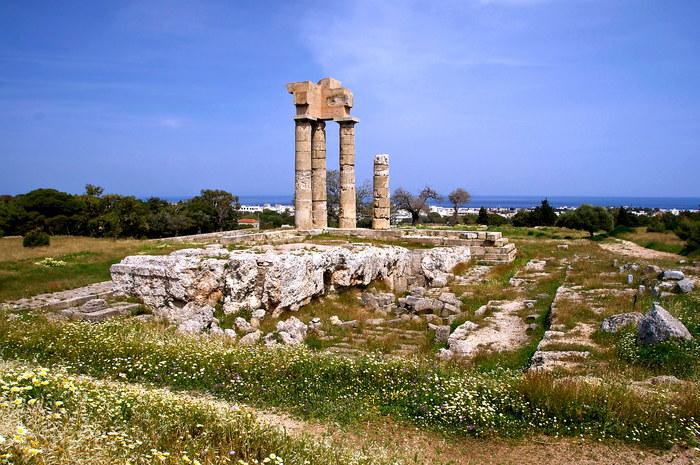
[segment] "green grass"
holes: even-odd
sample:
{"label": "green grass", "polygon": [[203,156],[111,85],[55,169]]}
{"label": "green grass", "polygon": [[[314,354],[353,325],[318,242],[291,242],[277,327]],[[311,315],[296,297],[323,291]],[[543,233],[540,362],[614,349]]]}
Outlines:
{"label": "green grass", "polygon": [[674,232],[651,232],[647,231],[646,227],[640,227],[636,228],[628,228],[615,236],[638,244],[643,247],[664,252],[679,254],[685,249],[685,241],[681,240]]}
{"label": "green grass", "polygon": [[418,426],[458,434],[512,436],[537,433],[615,438],[654,445],[694,441],[700,407],[697,392],[682,392],[676,397],[648,395],[642,399],[613,379],[595,385],[563,383],[548,375],[524,375],[518,371],[502,369],[483,371],[436,366],[433,360],[386,359],[372,355],[351,359],[310,351],[304,348],[286,349],[244,348],[233,345],[224,339],[182,336],[155,326],[115,321],[99,325],[80,323],[53,324],[27,316],[19,321],[0,321],[0,354],[4,358],[31,359],[43,364],[65,364],[77,372],[99,377],[113,377],[127,381],[150,382],[176,389],[198,390],[225,399],[265,406],[279,406],[306,417],[328,418],[345,424],[385,415],[412,422]]}
{"label": "green grass", "polygon": [[[122,240],[59,236],[52,238],[50,246],[27,249],[22,247],[20,238],[0,238],[0,302],[26,297],[42,293],[59,291],[78,287],[110,279],[109,267],[128,255],[139,254],[162,254],[169,253],[179,248],[192,247],[192,244],[170,244],[159,242],[128,239]],[[47,256],[66,262],[64,266],[48,267],[36,263]]]}
{"label": "green grass", "polygon": [[666,309],[677,317],[688,329],[694,337],[694,340],[686,341],[669,340],[652,346],[644,346],[638,343],[635,331],[630,328],[613,335],[601,335],[597,338],[607,345],[615,348],[617,357],[622,361],[646,369],[651,375],[672,375],[684,378],[696,379],[700,374],[700,315],[698,311],[700,307],[700,300],[697,296],[681,295],[667,300],[662,304]]}

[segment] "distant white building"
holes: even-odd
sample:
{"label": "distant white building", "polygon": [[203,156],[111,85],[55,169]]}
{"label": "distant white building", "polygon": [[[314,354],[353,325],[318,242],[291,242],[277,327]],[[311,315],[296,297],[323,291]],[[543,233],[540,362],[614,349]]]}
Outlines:
{"label": "distant white building", "polygon": [[291,214],[295,213],[294,212],[294,207],[291,205],[287,205],[277,204],[273,205],[269,204],[262,205],[241,205],[238,211],[242,213],[260,213],[264,210],[269,210],[274,211],[281,214],[286,211]]}

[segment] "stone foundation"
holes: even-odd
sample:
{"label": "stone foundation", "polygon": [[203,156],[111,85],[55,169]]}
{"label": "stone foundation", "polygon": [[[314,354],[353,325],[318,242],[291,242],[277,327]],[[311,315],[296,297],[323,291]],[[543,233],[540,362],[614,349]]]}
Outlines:
{"label": "stone foundation", "polygon": [[399,241],[439,247],[454,246],[469,246],[472,259],[488,264],[499,264],[513,261],[517,253],[516,247],[499,232],[477,231],[436,230],[407,228],[384,230],[377,230],[360,228],[354,229],[343,229],[327,228],[304,231],[293,229],[288,229],[254,232],[247,230],[242,230],[176,237],[161,240],[177,242],[214,243],[237,245],[248,245],[298,243],[303,242],[321,234],[327,234],[337,239],[350,238],[383,241]]}
{"label": "stone foundation", "polygon": [[409,285],[444,286],[452,269],[458,264],[470,260],[469,247],[461,246],[426,249],[410,249],[403,247],[362,245],[326,246],[314,244],[257,247],[249,250],[231,251],[218,245],[197,249],[184,249],[165,256],[131,256],[110,267],[115,293],[139,298],[159,316],[166,317],[191,303],[213,306],[221,302],[225,313],[236,313],[242,309],[264,309],[269,311],[296,310],[307,303],[314,297],[342,288],[367,285],[379,279],[398,292],[406,290]]}

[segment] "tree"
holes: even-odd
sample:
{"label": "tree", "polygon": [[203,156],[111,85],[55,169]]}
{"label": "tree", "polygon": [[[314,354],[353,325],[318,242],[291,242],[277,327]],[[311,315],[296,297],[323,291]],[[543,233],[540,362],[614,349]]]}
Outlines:
{"label": "tree", "polygon": [[511,221],[513,226],[520,227],[526,227],[531,226],[532,218],[531,212],[524,210],[520,210],[512,217]]}
{"label": "tree", "polygon": [[635,216],[629,213],[625,207],[619,207],[616,212],[615,221],[615,225],[618,226],[632,227],[637,226],[638,222],[636,220]]}
{"label": "tree", "polygon": [[267,229],[278,228],[284,225],[294,225],[294,217],[290,214],[288,210],[284,210],[281,214],[273,210],[265,209],[258,216],[260,223],[260,229]]}
{"label": "tree", "polygon": [[490,224],[489,223],[489,216],[487,210],[482,206],[479,211],[478,214],[477,220],[477,224],[486,225]]}
{"label": "tree", "polygon": [[[327,211],[327,217],[328,225],[332,227],[337,227],[339,223],[340,207],[340,174],[338,170],[331,170],[327,172],[326,181]],[[359,227],[370,227],[373,211],[372,198],[373,200],[373,190],[369,181],[365,180],[364,182],[356,187],[356,214]]]}
{"label": "tree", "polygon": [[552,226],[556,224],[557,218],[556,211],[552,208],[547,199],[544,199],[539,206],[538,206],[531,211],[522,210],[516,213],[512,219],[512,225],[522,227],[547,226]]}
{"label": "tree", "polygon": [[460,207],[468,203],[471,199],[470,194],[465,190],[461,188],[457,188],[449,194],[448,198],[453,207],[453,224],[457,224],[458,220],[458,211]]}
{"label": "tree", "polygon": [[679,238],[686,241],[686,247],[684,253],[690,253],[700,249],[700,214],[695,213],[695,218],[691,217],[684,217],[680,219],[676,233]]}
{"label": "tree", "polygon": [[557,220],[557,216],[555,210],[552,208],[547,199],[543,199],[540,206],[535,208],[535,217],[537,225],[546,226],[551,226],[555,225]]}
{"label": "tree", "polygon": [[610,231],[613,227],[613,218],[606,208],[588,205],[583,205],[574,210],[566,213],[559,217],[557,224],[560,226],[572,229],[582,230],[587,231],[592,238],[596,231]]}
{"label": "tree", "polygon": [[86,196],[95,197],[99,197],[104,193],[104,189],[103,187],[91,184],[86,184],[85,187],[85,194]]}
{"label": "tree", "polygon": [[[207,224],[200,224],[200,228],[203,232],[222,231],[226,229],[232,229],[237,226],[238,210],[240,206],[237,196],[223,190],[208,190],[206,189],[201,191],[200,195],[189,200],[188,205],[188,211],[192,213],[199,211],[207,216],[197,215],[200,221],[205,220]],[[195,224],[200,223],[196,219]],[[208,216],[208,220],[204,219]]]}
{"label": "tree", "polygon": [[366,180],[356,188],[356,207],[357,223],[358,227],[371,227],[373,214],[373,188],[369,181]]}
{"label": "tree", "polygon": [[339,223],[340,193],[340,187],[339,170],[329,170],[326,178],[327,202],[327,221],[329,226],[333,227],[337,227]]}
{"label": "tree", "polygon": [[439,194],[433,189],[427,186],[416,196],[401,188],[396,189],[393,195],[393,201],[397,208],[407,211],[411,216],[412,224],[413,226],[417,225],[420,219],[420,214],[429,212],[428,203],[429,199],[436,200],[440,200],[441,198]]}

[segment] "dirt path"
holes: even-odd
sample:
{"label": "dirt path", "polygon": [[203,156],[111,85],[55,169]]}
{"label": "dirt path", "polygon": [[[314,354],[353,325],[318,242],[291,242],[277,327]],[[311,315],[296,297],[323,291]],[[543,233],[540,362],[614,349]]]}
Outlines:
{"label": "dirt path", "polygon": [[637,258],[654,260],[655,259],[677,259],[681,258],[680,256],[672,253],[653,250],[641,246],[633,242],[619,239],[615,239],[615,242],[607,242],[599,244],[601,248],[611,252],[627,256]]}

